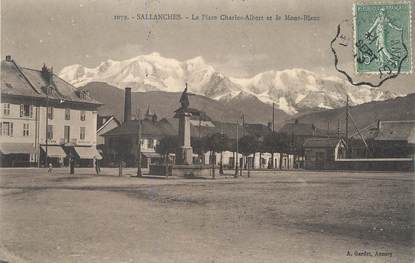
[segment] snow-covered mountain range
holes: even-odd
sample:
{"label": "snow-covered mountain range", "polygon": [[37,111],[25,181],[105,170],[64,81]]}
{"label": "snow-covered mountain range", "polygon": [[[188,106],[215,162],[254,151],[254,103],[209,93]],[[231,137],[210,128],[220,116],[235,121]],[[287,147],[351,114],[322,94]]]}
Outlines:
{"label": "snow-covered mountain range", "polygon": [[312,109],[326,109],[337,108],[345,105],[346,93],[350,96],[351,104],[359,104],[371,101],[383,100],[395,97],[398,94],[367,87],[355,87],[337,77],[331,76],[322,76],[313,72],[297,68],[280,71],[273,70],[260,73],[250,78],[238,78],[227,76],[215,70],[213,66],[206,63],[202,57],[197,57],[183,61],[163,57],[157,53],[146,54],[122,61],[107,60],[95,68],[90,68],[77,64],[68,66],[62,69],[58,76],[77,87],[83,86],[90,82],[104,82],[120,88],[132,87],[134,91],[152,91],[157,90],[169,92],[179,92],[183,90],[184,83],[188,83],[189,91],[196,94],[203,95],[216,100],[228,101],[253,96],[265,103],[270,104],[275,103],[276,107],[289,114],[294,114]]}

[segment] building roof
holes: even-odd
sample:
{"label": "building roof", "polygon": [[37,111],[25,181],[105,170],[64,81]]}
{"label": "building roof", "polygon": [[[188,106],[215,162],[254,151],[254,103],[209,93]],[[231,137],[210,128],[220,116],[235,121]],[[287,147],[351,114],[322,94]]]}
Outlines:
{"label": "building roof", "polygon": [[52,85],[55,91],[48,94],[46,89],[49,85],[49,83],[42,75],[42,71],[38,70],[21,67],[12,60],[3,60],[1,63],[1,95],[22,96],[40,98],[44,98],[62,100],[69,102],[73,102],[93,104],[97,106],[102,104],[88,96],[82,98],[76,88],[55,74],[51,73],[52,77]]}
{"label": "building roof", "polygon": [[303,147],[306,148],[335,148],[340,141],[342,141],[342,139],[334,138],[310,138],[305,140]]}
{"label": "building roof", "polygon": [[112,121],[116,122],[119,127],[120,125],[120,123],[117,118],[116,119],[113,115],[109,115],[101,116],[103,115],[98,115],[97,118],[97,132],[98,132],[105,127]]}
{"label": "building roof", "polygon": [[381,121],[380,128],[375,140],[379,140],[386,141],[384,140],[393,141],[406,141],[410,143],[415,143],[415,120],[411,121]]}
{"label": "building roof", "polygon": [[[142,120],[142,128],[141,132],[142,136],[148,136],[161,137],[165,136],[176,135],[177,133],[173,126],[165,119],[158,121],[146,120]],[[138,135],[138,124],[139,120],[131,120],[121,124],[121,126],[115,128],[102,135],[104,136],[115,136],[134,135]]]}
{"label": "building roof", "polygon": [[[366,139],[373,139],[379,141],[406,141],[409,143],[415,143],[415,120],[401,120],[397,121],[379,121],[378,123],[374,123],[361,130],[360,129],[360,134]],[[357,132],[350,137],[356,139],[361,139]]]}
{"label": "building roof", "polygon": [[327,136],[327,131],[320,129],[316,128],[313,124],[307,123],[302,123],[295,121],[297,122],[291,123],[287,123],[282,126],[278,131],[282,133],[290,134],[294,134],[296,136],[310,136],[308,137],[317,136]]}

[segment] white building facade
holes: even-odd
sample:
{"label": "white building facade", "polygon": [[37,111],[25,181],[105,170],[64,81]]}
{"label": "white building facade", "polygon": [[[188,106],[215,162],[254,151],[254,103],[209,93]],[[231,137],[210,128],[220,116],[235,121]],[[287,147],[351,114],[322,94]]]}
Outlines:
{"label": "white building facade", "polygon": [[97,109],[101,104],[89,97],[88,93],[79,91],[74,87],[53,74],[52,70],[44,67],[40,71],[21,67],[14,62],[8,55],[1,65],[1,81],[0,150],[2,166],[41,166],[51,163],[55,166],[61,166],[67,164],[70,158],[78,159],[78,164],[91,162],[94,158],[101,158],[96,150],[96,135]]}

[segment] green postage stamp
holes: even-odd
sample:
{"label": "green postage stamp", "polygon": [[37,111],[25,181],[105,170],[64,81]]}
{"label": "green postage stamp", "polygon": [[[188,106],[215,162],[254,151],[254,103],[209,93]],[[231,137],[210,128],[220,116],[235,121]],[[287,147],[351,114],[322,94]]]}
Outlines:
{"label": "green postage stamp", "polygon": [[355,52],[355,66],[357,73],[376,73],[374,74],[408,73],[412,73],[411,16],[411,7],[410,2],[395,2],[391,3],[355,3],[354,8],[354,30]]}

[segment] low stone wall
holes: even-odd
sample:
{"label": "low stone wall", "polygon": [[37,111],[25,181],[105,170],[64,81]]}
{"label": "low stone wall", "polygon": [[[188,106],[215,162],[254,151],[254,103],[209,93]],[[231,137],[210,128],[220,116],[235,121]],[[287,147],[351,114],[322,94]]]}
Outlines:
{"label": "low stone wall", "polygon": [[[156,164],[158,165],[151,164],[153,165],[149,165],[149,174],[152,175],[157,175],[164,176],[165,174],[166,168],[164,164]],[[172,172],[172,165],[168,165],[169,176],[171,176]]]}
{"label": "low stone wall", "polygon": [[211,176],[211,169],[209,166],[199,165],[173,165],[172,170],[172,174],[173,176],[184,177],[207,177]]}
{"label": "low stone wall", "polygon": [[[168,165],[169,176],[188,177],[207,177],[211,176],[211,168],[210,166],[202,165],[170,165],[172,164]],[[149,168],[149,174],[152,175],[156,175],[165,176],[165,174],[166,168],[164,164],[159,164],[161,165],[150,165]]]}
{"label": "low stone wall", "polygon": [[336,169],[341,170],[350,170],[373,171],[414,171],[414,160],[409,159],[407,160],[403,159],[401,160],[397,159],[385,160],[354,159],[344,160],[336,160],[335,163]]}

